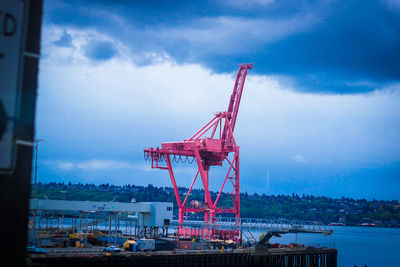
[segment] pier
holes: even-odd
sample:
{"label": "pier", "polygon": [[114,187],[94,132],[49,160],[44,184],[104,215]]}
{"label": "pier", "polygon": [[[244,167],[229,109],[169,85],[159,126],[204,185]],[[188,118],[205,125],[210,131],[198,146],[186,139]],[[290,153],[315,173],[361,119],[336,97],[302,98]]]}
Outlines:
{"label": "pier", "polygon": [[286,266],[333,267],[337,266],[337,249],[315,248],[311,249],[305,248],[297,248],[293,249],[271,249],[261,252],[251,252],[243,250],[236,250],[233,252],[224,252],[217,250],[203,250],[195,251],[181,250],[173,252],[122,252],[119,254],[107,256],[100,251],[92,251],[85,253],[82,249],[74,253],[70,251],[59,252],[55,252],[45,255],[32,255],[32,262],[37,266],[43,266],[47,267],[56,266],[60,267],[79,266],[144,266],[148,267],[157,266],[161,267],[184,266],[194,266],[198,267],[213,266],[245,267],[262,266]]}

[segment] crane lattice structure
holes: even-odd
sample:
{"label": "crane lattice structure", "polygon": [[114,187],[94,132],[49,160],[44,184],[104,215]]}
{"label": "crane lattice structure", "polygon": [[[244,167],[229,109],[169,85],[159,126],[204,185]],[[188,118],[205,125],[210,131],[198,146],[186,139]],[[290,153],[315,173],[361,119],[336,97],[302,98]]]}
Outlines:
{"label": "crane lattice structure", "polygon": [[[188,139],[178,142],[170,142],[162,143],[160,148],[149,148],[144,150],[145,158],[151,160],[151,167],[166,170],[168,170],[179,210],[178,220],[179,224],[178,229],[178,233],[184,236],[189,235],[188,230],[182,226],[184,221],[184,214],[188,212],[204,213],[204,223],[207,224],[214,222],[216,215],[220,213],[233,213],[238,224],[240,220],[240,180],[239,157],[239,147],[236,142],[234,135],[234,131],[247,71],[254,66],[251,64],[242,64],[239,68],[229,103],[228,111],[215,114],[214,118]],[[198,168],[185,198],[182,202],[171,163],[172,160],[179,161],[196,161]],[[221,166],[227,162],[228,169],[217,197],[213,200],[210,193],[209,186],[209,171],[211,166]],[[204,191],[204,204],[200,207],[192,207],[188,206],[188,198],[195,182],[200,173],[200,175]],[[226,229],[221,230],[212,228],[210,230],[199,234],[206,238],[211,238],[217,235],[225,238],[236,239],[239,235],[239,231]],[[233,191],[228,193],[234,205],[230,207],[220,207],[217,205],[225,185],[228,179],[233,187]]]}

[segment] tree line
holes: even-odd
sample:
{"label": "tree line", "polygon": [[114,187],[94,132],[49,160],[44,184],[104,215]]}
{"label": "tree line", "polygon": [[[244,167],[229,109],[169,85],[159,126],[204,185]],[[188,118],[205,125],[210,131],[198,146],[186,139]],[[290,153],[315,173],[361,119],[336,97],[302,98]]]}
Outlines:
{"label": "tree line", "polygon": [[[398,226],[400,219],[400,205],[398,200],[386,201],[373,199],[373,200],[345,198],[332,198],[324,196],[300,195],[293,193],[290,195],[272,195],[242,192],[241,195],[241,216],[244,217],[274,219],[280,218],[302,220],[317,220],[325,223],[336,222],[342,222],[348,225],[357,225],[363,222],[373,222],[379,226]],[[36,197],[42,199],[54,199],[92,201],[144,202],[147,201],[174,202],[174,210],[177,214],[177,206],[175,202],[175,196],[172,187],[158,187],[151,184],[147,186],[129,185],[124,185],[120,186],[107,184],[96,185],[92,184],[55,183],[38,183],[36,187]],[[188,203],[195,200],[201,203],[204,201],[203,189],[193,189],[188,199]],[[219,202],[219,207],[227,207],[232,206],[232,201],[230,197],[227,193],[222,193]],[[182,199],[183,195],[189,189],[182,187],[178,187]],[[187,215],[196,219],[200,219],[196,213]],[[214,200],[219,192],[211,192],[212,197]]]}

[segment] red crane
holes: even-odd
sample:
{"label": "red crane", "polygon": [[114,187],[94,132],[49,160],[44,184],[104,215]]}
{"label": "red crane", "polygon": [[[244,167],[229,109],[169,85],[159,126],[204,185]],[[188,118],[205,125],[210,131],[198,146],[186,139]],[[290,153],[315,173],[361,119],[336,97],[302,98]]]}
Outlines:
{"label": "red crane", "polygon": [[[178,142],[170,142],[162,143],[161,148],[149,148],[144,150],[145,158],[151,160],[151,167],[166,170],[168,170],[179,210],[179,224],[178,231],[180,235],[186,236],[193,232],[192,229],[186,229],[182,226],[184,221],[184,214],[188,212],[203,212],[205,225],[213,222],[217,213],[234,213],[235,217],[239,222],[240,214],[240,180],[239,157],[239,148],[233,135],[244,85],[248,69],[252,69],[253,64],[242,64],[238,71],[227,111],[215,114],[214,118],[188,139]],[[179,162],[192,161],[196,160],[198,169],[189,188],[185,198],[182,202],[171,163],[171,161]],[[228,170],[225,176],[221,187],[215,199],[212,199],[209,188],[209,171],[211,166],[222,166],[226,161]],[[191,207],[187,205],[189,196],[195,182],[199,174],[204,188],[204,205],[201,207]],[[231,239],[237,239],[238,234],[238,230],[219,230],[211,228],[198,234],[204,237],[212,237],[216,235]],[[228,179],[233,187],[233,191],[228,193],[233,203],[233,207],[218,207],[217,205],[225,185]]]}

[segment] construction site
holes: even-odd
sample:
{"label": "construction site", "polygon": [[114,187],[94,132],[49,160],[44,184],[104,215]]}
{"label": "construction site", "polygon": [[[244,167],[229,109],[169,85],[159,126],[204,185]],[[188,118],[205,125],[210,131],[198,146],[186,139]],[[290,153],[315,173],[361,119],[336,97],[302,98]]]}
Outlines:
{"label": "construction site", "polygon": [[[298,244],[271,244],[270,239],[289,233],[303,233],[331,235],[333,231],[318,221],[295,221],[283,219],[270,219],[242,218],[240,212],[240,150],[235,138],[234,133],[241,99],[248,70],[252,70],[253,64],[241,64],[237,73],[227,111],[216,113],[213,118],[190,137],[179,142],[163,142],[160,147],[144,149],[144,157],[152,168],[168,171],[175,197],[177,203],[161,202],[144,202],[134,203],[31,199],[30,204],[29,231],[29,244],[28,249],[33,263],[39,266],[128,266],[134,264],[146,266],[301,266],[337,266],[337,249],[315,247]],[[180,193],[174,169],[180,163],[198,165],[187,193]],[[197,180],[204,193],[204,201],[194,203],[189,198]],[[227,192],[231,199],[230,205],[219,206],[219,202],[222,192]],[[221,184],[217,197],[211,198],[210,187],[213,183]],[[225,174],[218,177],[211,172],[211,167],[221,168]],[[188,220],[186,214],[199,214],[200,220]],[[178,209],[177,219],[174,219],[173,205],[177,205]],[[263,232],[260,237],[254,235],[255,232]]]}

